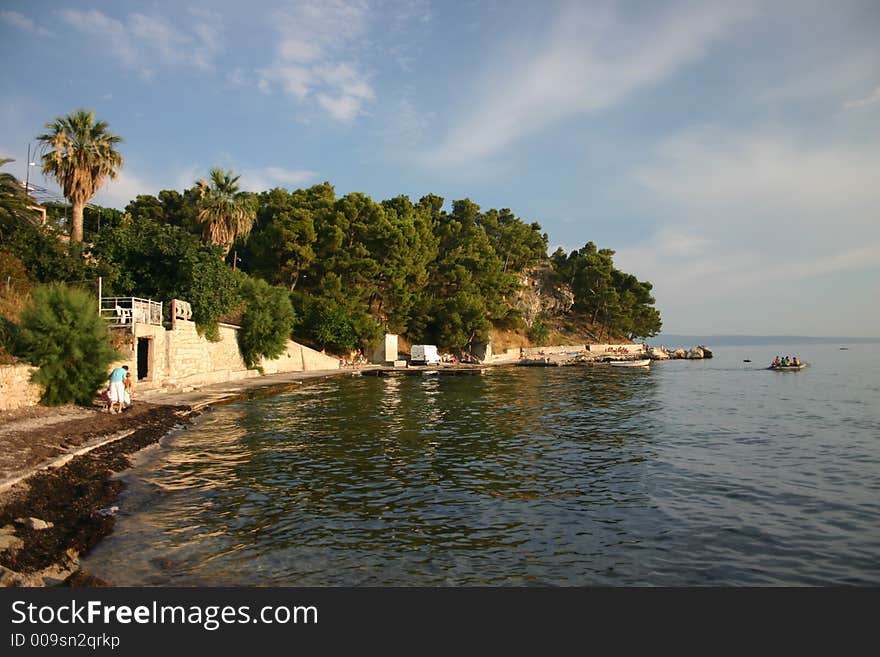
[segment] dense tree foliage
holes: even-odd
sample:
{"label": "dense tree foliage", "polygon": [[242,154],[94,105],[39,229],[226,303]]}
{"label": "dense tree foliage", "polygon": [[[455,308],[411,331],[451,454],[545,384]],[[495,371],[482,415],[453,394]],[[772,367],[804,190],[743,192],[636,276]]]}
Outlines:
{"label": "dense tree foliage", "polygon": [[647,282],[638,281],[635,276],[616,269],[613,264],[614,251],[610,249],[598,249],[593,242],[589,242],[582,248],[567,255],[560,249],[553,254],[551,261],[556,271],[571,287],[574,294],[576,309],[589,313],[592,321],[604,325],[608,335],[624,334],[632,339],[649,337],[658,334],[661,328],[660,314],[653,306],[655,299],[651,296],[652,284]]}
{"label": "dense tree foliage", "polygon": [[111,347],[107,324],[95,311],[94,298],[90,293],[57,283],[35,288],[31,304],[22,313],[18,340],[22,353],[30,363],[40,368],[31,377],[45,388],[41,402],[47,405],[60,405],[68,403],[90,404],[101,386],[106,383],[109,365],[119,356]]}
{"label": "dense tree foliage", "polygon": [[[546,340],[546,320],[537,327],[524,327],[515,303],[521,270],[547,261],[547,238],[539,224],[521,221],[508,209],[484,211],[470,199],[455,200],[447,212],[442,198],[429,194],[415,203],[403,195],[377,203],[364,194],[352,193],[337,199],[333,186],[326,182],[302,190],[273,189],[243,199],[255,207],[252,231],[236,237],[233,257],[247,275],[287,289],[296,311],[295,335],[309,344],[338,353],[372,345],[384,331],[402,334],[414,342],[427,342],[465,351],[486,339],[493,328],[528,328]],[[232,276],[229,265],[215,269],[194,255],[207,253],[194,237],[202,232],[197,219],[203,207],[199,190],[163,191],[157,196],[140,196],[127,206],[127,218],[96,241],[95,253],[100,263],[113,261],[119,267],[109,278],[125,294],[175,294],[192,302],[200,321],[207,325],[238,303],[238,279]],[[591,243],[569,256],[557,252],[550,260],[561,279],[573,287],[577,306],[609,334],[647,337],[659,331],[659,314],[652,306],[651,285],[614,268],[610,249],[599,250]],[[129,246],[107,242],[127,236]],[[171,271],[164,265],[170,260],[182,264]],[[232,172],[223,172],[224,181],[235,182]],[[231,248],[228,236],[220,248]]]}
{"label": "dense tree foliage", "polygon": [[[524,328],[536,343],[548,339],[549,327],[546,316],[525,327],[516,300],[523,270],[547,262],[548,238],[538,223],[522,221],[508,208],[484,210],[470,199],[455,200],[448,206],[440,196],[427,195],[414,202],[404,195],[377,202],[361,192],[338,197],[330,182],[291,191],[279,187],[259,194],[240,192],[235,173],[214,167],[208,180],[198,181],[192,189],[139,196],[129,203],[124,214],[88,205],[85,210],[86,229],[95,239],[87,260],[40,248],[45,237],[34,225],[19,238],[15,251],[35,280],[46,280],[47,268],[56,267],[60,278],[76,276],[74,264],[102,277],[108,294],[190,300],[197,323],[211,335],[223,315],[242,311],[242,322],[252,321],[251,335],[242,346],[250,365],[271,352],[291,326],[298,340],[339,353],[372,346],[384,331],[405,335],[412,343],[425,342],[465,352],[486,339],[493,328]],[[549,260],[560,280],[572,286],[576,309],[612,336],[647,337],[660,331],[660,317],[651,294],[652,285],[613,267],[613,250],[599,249],[591,242],[570,255],[558,250]],[[288,317],[279,289],[284,291],[296,312]],[[67,214],[68,206],[50,210],[50,220],[60,210]],[[259,296],[266,295],[266,304],[256,303]]]}
{"label": "dense tree foliage", "polygon": [[295,316],[288,293],[282,288],[271,286],[261,279],[245,279],[241,286],[241,294],[244,304],[244,308],[237,337],[242,357],[249,368],[254,368],[262,357],[275,358],[284,352],[293,327]]}

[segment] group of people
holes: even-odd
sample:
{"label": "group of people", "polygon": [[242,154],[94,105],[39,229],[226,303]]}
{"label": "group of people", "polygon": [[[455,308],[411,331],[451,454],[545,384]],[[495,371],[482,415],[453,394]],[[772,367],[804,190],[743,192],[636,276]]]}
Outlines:
{"label": "group of people", "polygon": [[341,367],[354,367],[356,368],[368,364],[368,362],[361,350],[358,350],[349,354],[349,357],[344,357],[340,358],[340,363]]}
{"label": "group of people", "polygon": [[133,389],[133,380],[127,364],[114,369],[110,374],[109,379],[109,388],[101,395],[107,406],[107,408],[111,414],[121,413],[132,405],[131,397]]}
{"label": "group of people", "polygon": [[780,367],[797,367],[801,365],[801,363],[797,356],[787,356],[781,357],[777,355],[773,362],[771,363],[771,367],[775,368]]}

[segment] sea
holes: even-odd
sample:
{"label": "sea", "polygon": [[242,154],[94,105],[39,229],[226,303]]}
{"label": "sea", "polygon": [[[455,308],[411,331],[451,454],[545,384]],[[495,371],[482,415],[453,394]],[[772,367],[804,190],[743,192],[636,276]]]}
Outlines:
{"label": "sea", "polygon": [[[649,368],[495,366],[470,375],[431,374],[380,376],[348,374],[309,382],[280,394],[220,406],[138,454],[134,467],[119,475],[127,484],[119,500],[115,530],[82,561],[88,571],[119,586],[319,586],[391,587],[542,586],[680,587],[875,586],[880,584],[880,343],[740,344],[716,346],[712,360],[653,362]],[[810,366],[798,372],[776,372],[765,369],[776,355],[796,355]]]}

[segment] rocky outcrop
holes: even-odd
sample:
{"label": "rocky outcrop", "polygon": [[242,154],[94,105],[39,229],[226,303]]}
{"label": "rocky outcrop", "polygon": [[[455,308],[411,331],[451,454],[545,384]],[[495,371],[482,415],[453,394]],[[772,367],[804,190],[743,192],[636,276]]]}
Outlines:
{"label": "rocky outcrop", "polygon": [[515,305],[521,312],[527,325],[531,325],[539,315],[548,316],[560,315],[570,311],[574,303],[574,295],[569,285],[560,281],[551,267],[546,265],[527,269],[520,275],[519,280],[522,287],[518,293]]}
{"label": "rocky outcrop", "polygon": [[708,359],[713,358],[713,351],[704,345],[700,345],[689,349],[680,349],[671,350],[661,347],[651,347],[649,350],[649,357],[654,360],[681,359],[695,360]]}
{"label": "rocky outcrop", "polygon": [[653,347],[649,349],[649,357],[654,360],[665,360],[670,359],[670,355],[665,349],[658,347]]}

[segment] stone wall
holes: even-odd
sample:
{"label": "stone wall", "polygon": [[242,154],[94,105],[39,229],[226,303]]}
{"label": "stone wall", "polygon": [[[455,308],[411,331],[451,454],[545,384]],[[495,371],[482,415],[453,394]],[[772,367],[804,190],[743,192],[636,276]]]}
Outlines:
{"label": "stone wall", "polygon": [[30,382],[31,373],[37,368],[27,365],[0,365],[0,411],[12,410],[19,408],[34,406],[38,404],[43,391],[42,386]]}
{"label": "stone wall", "polygon": [[523,356],[526,358],[534,358],[539,356],[582,352],[587,349],[587,345],[582,344],[578,345],[563,345],[536,347],[527,347],[523,348]]}
{"label": "stone wall", "polygon": [[[125,358],[113,364],[110,369],[126,364],[135,377],[135,393],[148,394],[152,391],[193,389],[193,387],[233,381],[261,376],[257,369],[247,369],[238,349],[236,326],[221,324],[219,330],[221,339],[214,343],[199,335],[193,322],[178,319],[171,331],[159,326],[139,323],[116,329],[115,344]],[[30,382],[30,374],[35,368],[24,365],[2,365],[0,369],[0,411],[36,405],[42,394],[42,387]],[[262,359],[260,364],[264,374],[338,369],[341,365],[337,359],[289,340],[285,352],[275,359]],[[146,377],[139,373],[137,353],[139,340],[148,340],[148,369]]]}
{"label": "stone wall", "polygon": [[[143,392],[156,389],[184,389],[260,376],[260,371],[246,367],[238,348],[237,335],[238,327],[225,324],[219,326],[220,341],[213,342],[198,333],[194,322],[177,319],[172,330],[145,324],[136,324],[125,358],[113,366],[127,365],[137,376],[137,389]],[[276,359],[261,359],[260,366],[265,374],[336,369],[340,367],[339,360],[289,340],[285,351]],[[148,340],[149,366],[146,378],[138,371],[137,346],[139,340]]]}
{"label": "stone wall", "polygon": [[591,344],[586,346],[590,353],[594,353],[603,354],[608,353],[631,354],[640,354],[648,352],[645,344]]}

